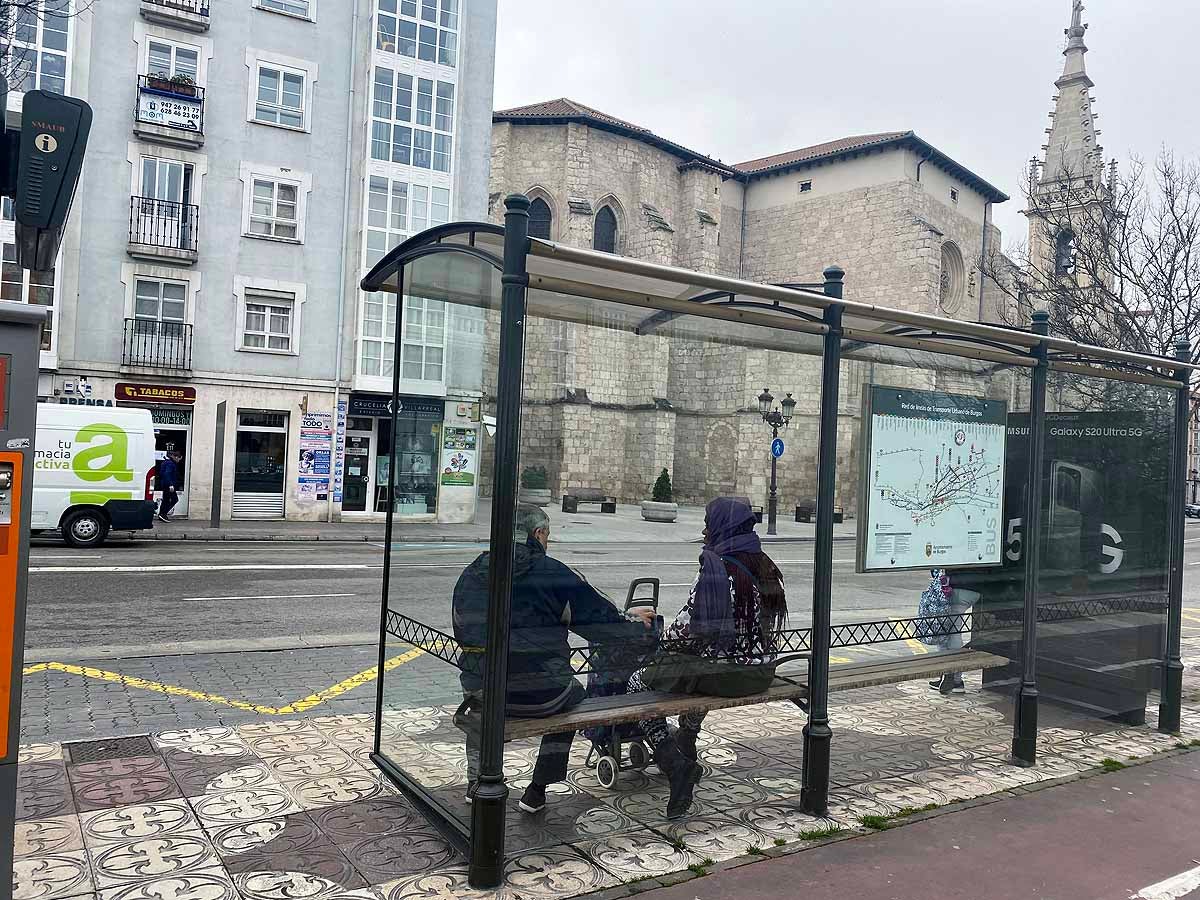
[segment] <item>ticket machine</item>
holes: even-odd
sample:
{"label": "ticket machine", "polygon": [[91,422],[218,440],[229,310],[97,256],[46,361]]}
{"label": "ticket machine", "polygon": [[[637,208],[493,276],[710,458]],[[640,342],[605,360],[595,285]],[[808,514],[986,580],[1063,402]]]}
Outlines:
{"label": "ticket machine", "polygon": [[41,307],[0,300],[0,885],[12,884],[21,695],[35,427],[40,335],[45,313]]}

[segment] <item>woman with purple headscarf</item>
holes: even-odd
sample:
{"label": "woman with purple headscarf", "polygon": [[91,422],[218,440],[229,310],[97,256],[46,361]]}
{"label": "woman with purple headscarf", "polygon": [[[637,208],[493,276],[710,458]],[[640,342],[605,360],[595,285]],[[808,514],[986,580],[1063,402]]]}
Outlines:
{"label": "woman with purple headscarf", "polygon": [[[777,648],[776,637],[787,616],[783,575],[764,552],[754,528],[757,520],[747,500],[721,496],[706,506],[703,550],[700,555],[700,567],[687,602],[663,635],[664,648],[653,664],[631,676],[629,693],[651,690],[726,696],[745,696],[766,691],[773,679]],[[704,712],[680,716],[679,729],[673,736],[664,718],[642,721],[640,725],[657,763],[670,780],[671,793],[666,816],[671,820],[686,814],[701,773],[697,760],[696,742],[704,717]]]}

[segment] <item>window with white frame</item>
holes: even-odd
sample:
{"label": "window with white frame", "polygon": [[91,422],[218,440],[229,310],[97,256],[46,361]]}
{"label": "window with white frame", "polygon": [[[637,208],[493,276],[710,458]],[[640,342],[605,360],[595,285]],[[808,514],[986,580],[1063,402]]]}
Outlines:
{"label": "window with white frame", "polygon": [[273,293],[257,293],[248,290],[245,295],[241,349],[285,353],[293,353],[293,326],[295,298]]}
{"label": "window with white frame", "polygon": [[396,296],[389,293],[376,292],[363,295],[362,339],[360,343],[360,369],[362,375],[367,376],[391,378],[393,374],[394,341],[397,309]]}
{"label": "window with white frame", "polygon": [[133,331],[140,334],[158,334],[164,337],[182,337],[186,318],[186,300],[189,286],[186,282],[136,277],[134,290]]}
{"label": "window with white frame", "polygon": [[2,4],[9,9],[0,9],[0,32],[12,36],[8,54],[11,63],[5,66],[12,89],[22,92],[37,89],[60,94],[66,93],[67,64],[70,12],[69,0],[42,0],[42,2]]}
{"label": "window with white frame", "polygon": [[299,185],[293,182],[255,175],[251,179],[250,209],[248,235],[288,240],[299,240]]}
{"label": "window with white frame", "polygon": [[257,0],[257,8],[279,12],[307,19],[313,19],[313,0]]}
{"label": "window with white frame", "polygon": [[367,230],[365,262],[368,269],[375,266],[391,248],[401,243],[409,233],[408,220],[409,186],[406,182],[381,176],[372,175],[369,179],[368,192]]}
{"label": "window with white frame", "polygon": [[446,305],[443,301],[406,296],[404,314],[404,334],[401,358],[401,375],[404,380],[441,382],[443,378],[446,335]]}
{"label": "window with white frame", "polygon": [[459,14],[459,0],[377,0],[376,48],[382,51],[451,67],[457,66]]}
{"label": "window with white frame", "polygon": [[373,159],[446,173],[451,172],[454,120],[455,87],[453,83],[419,78],[376,65],[373,78],[371,155]]}
{"label": "window with white frame", "polygon": [[199,69],[200,51],[197,47],[177,43],[159,38],[149,38],[147,42],[147,55],[146,74],[169,78],[189,79],[193,83],[199,83]]}
{"label": "window with white frame", "polygon": [[42,328],[40,350],[49,351],[54,350],[55,270],[47,272],[33,272],[22,268],[17,261],[16,244],[4,242],[0,255],[0,300],[28,303],[46,308],[46,316]]}
{"label": "window with white frame", "polygon": [[254,120],[260,123],[302,129],[305,125],[305,88],[306,72],[288,69],[271,63],[258,63],[256,79],[257,89],[254,113]]}

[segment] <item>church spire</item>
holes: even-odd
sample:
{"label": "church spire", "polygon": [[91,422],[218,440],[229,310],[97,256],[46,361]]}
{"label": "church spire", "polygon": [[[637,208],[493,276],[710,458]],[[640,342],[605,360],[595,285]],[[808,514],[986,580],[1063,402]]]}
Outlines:
{"label": "church spire", "polygon": [[1040,174],[1040,184],[1055,183],[1069,179],[1079,180],[1090,178],[1102,183],[1104,176],[1103,151],[1097,140],[1099,132],[1094,125],[1097,114],[1092,112],[1091,88],[1095,84],[1087,74],[1085,58],[1087,47],[1084,40],[1088,26],[1082,22],[1084,7],[1083,0],[1072,0],[1071,26],[1065,31],[1068,41],[1064,53],[1065,61],[1062,76],[1055,82],[1058,92],[1055,98],[1052,127],[1048,129],[1049,138],[1043,149],[1046,155]]}

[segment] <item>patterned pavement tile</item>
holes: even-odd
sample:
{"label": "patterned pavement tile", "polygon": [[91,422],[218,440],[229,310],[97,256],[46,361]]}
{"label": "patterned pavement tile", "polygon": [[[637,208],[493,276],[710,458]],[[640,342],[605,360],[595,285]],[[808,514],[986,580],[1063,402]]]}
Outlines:
{"label": "patterned pavement tile", "polygon": [[160,750],[175,749],[186,749],[193,753],[208,755],[237,755],[247,753],[249,748],[233,728],[218,726],[205,728],[168,731],[152,735],[152,741]]}
{"label": "patterned pavement tile", "polygon": [[85,813],[80,816],[84,843],[89,847],[94,847],[138,839],[160,838],[176,834],[200,832],[200,823],[185,800],[171,800],[149,804],[139,804],[118,808]]}
{"label": "patterned pavement tile", "polygon": [[50,855],[84,850],[83,840],[78,817],[74,815],[66,815],[43,820],[18,821],[15,826],[14,856],[19,857],[37,855]]}
{"label": "patterned pavement tile", "polygon": [[615,886],[620,880],[592,859],[571,848],[561,847],[523,854],[507,861],[504,871],[504,883],[520,900],[553,900],[592,892]]}
{"label": "patterned pavement tile", "polygon": [[185,797],[194,797],[233,790],[267,787],[279,789],[281,785],[273,772],[256,757],[249,755],[227,756],[202,756],[179,751],[170,751],[166,757],[168,766]]}
{"label": "patterned pavement tile", "polygon": [[359,773],[363,771],[361,766],[342,750],[331,747],[324,750],[269,757],[266,763],[278,779],[286,781],[291,781],[343,774],[349,772]]}
{"label": "patterned pavement tile", "polygon": [[143,880],[102,890],[98,895],[99,900],[242,900],[228,875],[218,871],[207,872]]}
{"label": "patterned pavement tile", "polygon": [[665,835],[675,845],[682,845],[699,858],[721,861],[744,855],[753,848],[764,849],[773,844],[773,837],[742,821],[722,816],[696,816],[661,826],[655,829]]}
{"label": "patterned pavement tile", "polygon": [[[648,830],[577,843],[576,849],[621,882],[638,878],[658,876],[685,869],[691,865],[702,861],[702,857],[674,845],[666,837]],[[519,880],[509,878],[509,883],[514,889],[523,894],[525,888]]]}
{"label": "patterned pavement tile", "polygon": [[63,761],[63,754],[61,744],[57,743],[30,743],[20,745],[18,752],[18,763],[23,764],[35,762],[54,761]]}
{"label": "patterned pavement tile", "polygon": [[356,869],[373,885],[409,875],[435,871],[460,862],[461,858],[452,846],[428,825],[423,828],[389,832],[342,845],[341,849]]}
{"label": "patterned pavement tile", "polygon": [[224,863],[244,897],[253,897],[257,900],[285,900],[292,897],[323,897],[337,893],[366,888],[368,884],[330,838],[305,814],[295,814],[271,822],[275,829],[268,831],[247,826],[232,826],[217,833],[214,840],[221,852]]}
{"label": "patterned pavement tile", "polygon": [[13,878],[13,900],[59,900],[63,898],[72,898],[93,892],[93,885],[86,853],[81,850],[45,855],[26,856],[15,860]]}
{"label": "patterned pavement tile", "polygon": [[324,834],[337,841],[361,840],[372,836],[428,827],[426,821],[402,796],[384,796],[335,805],[312,811],[308,814]]}
{"label": "patterned pavement tile", "polygon": [[505,884],[495,891],[483,891],[469,888],[467,869],[456,867],[432,873],[425,873],[386,882],[375,888],[382,900],[514,900],[516,894]]}
{"label": "patterned pavement tile", "polygon": [[297,781],[285,781],[282,786],[302,809],[311,810],[394,795],[394,790],[377,775],[368,773],[356,767],[355,771],[334,775]]}
{"label": "patterned pavement tile", "polygon": [[81,813],[179,798],[183,796],[161,756],[137,757],[71,765],[68,771],[77,806]]}
{"label": "patterned pavement tile", "polygon": [[833,819],[811,817],[801,811],[798,801],[786,801],[780,800],[748,807],[730,810],[729,816],[770,838],[773,843],[776,838],[791,842],[799,840],[801,833],[844,826]]}
{"label": "patterned pavement tile", "polygon": [[148,838],[90,848],[89,852],[96,887],[101,890],[145,881],[204,874],[223,874],[218,855],[206,837],[199,832]]}
{"label": "patterned pavement tile", "polygon": [[272,757],[287,756],[301,753],[336,749],[326,736],[316,728],[304,728],[306,729],[260,736],[245,736],[246,742],[254,753],[265,759]]}
{"label": "patterned pavement tile", "polygon": [[31,819],[42,820],[76,813],[76,805],[64,763],[60,761],[42,761],[18,765],[16,815],[18,821]]}
{"label": "patterned pavement tile", "polygon": [[225,825],[238,824],[277,817],[301,811],[290,794],[281,789],[263,788],[245,790],[235,790],[192,798],[192,806],[198,819],[208,829],[218,828]]}
{"label": "patterned pavement tile", "polygon": [[514,801],[510,804],[506,829],[506,850],[510,855],[537,849],[644,829],[643,824],[596,798],[585,794],[563,797],[550,796],[546,809],[540,813],[531,815],[519,810]]}

